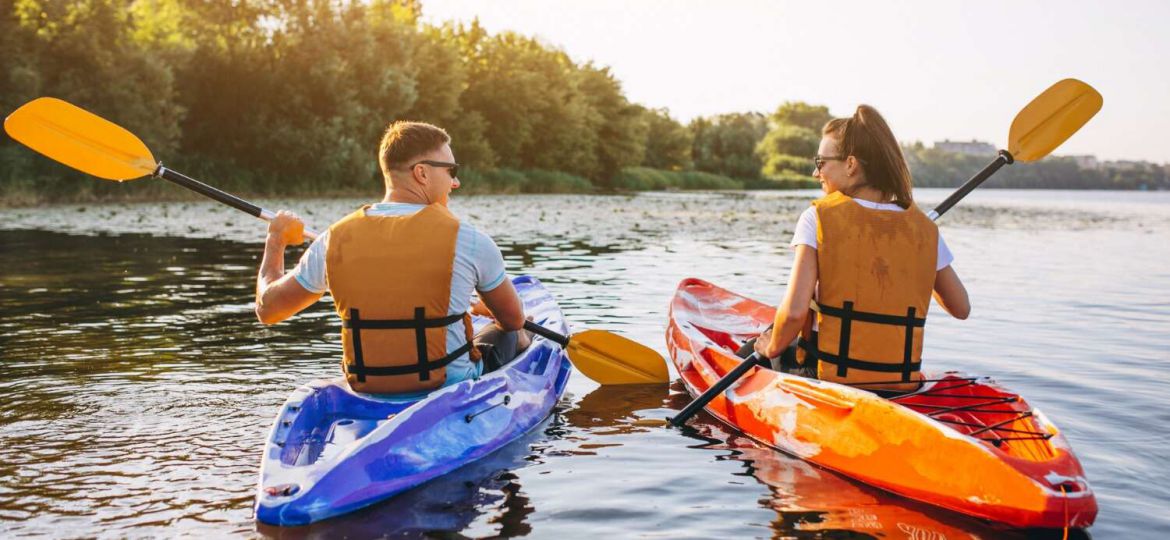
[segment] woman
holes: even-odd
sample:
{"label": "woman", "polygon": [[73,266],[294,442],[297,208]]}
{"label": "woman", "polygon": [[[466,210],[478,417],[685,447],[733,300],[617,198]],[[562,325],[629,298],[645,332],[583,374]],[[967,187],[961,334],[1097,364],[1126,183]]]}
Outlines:
{"label": "woman", "polygon": [[[871,106],[860,105],[852,117],[831,120],[824,127],[813,174],[819,179],[826,196],[817,200],[800,216],[792,242],[796,257],[786,293],[776,313],[774,325],[755,340],[754,351],[772,360],[775,369],[873,390],[911,391],[919,387],[923,330],[931,294],[944,310],[956,318],[965,319],[970,310],[967,292],[951,264],[953,258],[934,223],[912,203],[910,172],[897,142],[883,118]],[[752,350],[745,346],[740,352],[745,356]]]}

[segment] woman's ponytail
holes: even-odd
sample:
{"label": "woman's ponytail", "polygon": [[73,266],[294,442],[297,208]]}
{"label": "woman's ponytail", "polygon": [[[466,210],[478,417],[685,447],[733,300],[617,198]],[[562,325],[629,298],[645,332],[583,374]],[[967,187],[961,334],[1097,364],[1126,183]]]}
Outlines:
{"label": "woman's ponytail", "polygon": [[903,208],[908,208],[912,202],[912,183],[910,171],[900,147],[888,125],[878,111],[869,105],[862,104],[858,106],[851,118],[840,118],[829,121],[823,129],[823,134],[834,138],[839,143],[842,155],[853,156],[862,162],[868,184]]}

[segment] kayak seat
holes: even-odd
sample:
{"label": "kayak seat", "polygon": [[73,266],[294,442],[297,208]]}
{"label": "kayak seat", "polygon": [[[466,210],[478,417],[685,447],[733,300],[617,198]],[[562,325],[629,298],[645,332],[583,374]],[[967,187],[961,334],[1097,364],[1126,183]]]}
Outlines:
{"label": "kayak seat", "polygon": [[340,418],[333,422],[326,437],[318,459],[330,459],[347,446],[367,435],[388,419],[378,420]]}
{"label": "kayak seat", "polygon": [[[708,328],[697,325],[692,325],[696,329],[712,342],[718,346],[731,351],[734,351],[740,348],[740,343],[743,339],[737,339],[727,332]],[[758,335],[759,331],[752,335]]]}

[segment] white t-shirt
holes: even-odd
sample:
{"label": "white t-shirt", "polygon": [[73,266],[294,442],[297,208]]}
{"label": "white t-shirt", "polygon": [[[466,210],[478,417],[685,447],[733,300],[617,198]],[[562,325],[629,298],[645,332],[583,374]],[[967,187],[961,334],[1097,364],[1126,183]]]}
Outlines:
{"label": "white t-shirt", "polygon": [[[818,218],[815,206],[810,206],[799,217],[790,246],[794,247],[798,245],[808,245],[814,249],[818,248],[817,238]],[[940,231],[938,238],[938,250],[936,270],[940,270],[952,264],[954,257],[945,242]],[[879,203],[858,199],[853,199],[854,202],[871,209],[891,211],[906,211],[894,203]]]}
{"label": "white t-shirt", "polygon": [[[465,221],[461,221],[458,228],[450,292],[449,315],[464,313],[469,309],[472,291],[488,292],[496,288],[506,279],[505,267],[501,252],[492,238]],[[312,293],[323,293],[327,291],[326,256],[329,234],[327,230],[315,240],[305,252],[296,266],[291,272],[299,284]],[[471,362],[466,353],[446,366],[446,386],[479,376],[483,364]],[[372,216],[398,216],[411,215],[423,209],[425,205],[381,202],[370,206],[366,213]],[[450,353],[466,343],[465,331],[462,319],[449,326],[446,335],[446,351]]]}

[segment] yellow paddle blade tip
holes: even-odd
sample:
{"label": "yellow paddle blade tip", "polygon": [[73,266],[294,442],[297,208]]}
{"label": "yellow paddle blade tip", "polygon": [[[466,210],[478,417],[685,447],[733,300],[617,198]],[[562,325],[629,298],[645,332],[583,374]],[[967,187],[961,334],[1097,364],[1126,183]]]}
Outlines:
{"label": "yellow paddle blade tip", "polygon": [[1069,78],[1057,82],[1031,101],[1014,119],[1010,129],[1008,150],[1016,161],[1029,162],[1038,160],[1048,155],[1086,124],[1103,107],[1103,98],[1097,90],[1080,80]]}
{"label": "yellow paddle blade tip", "polygon": [[575,367],[592,380],[604,385],[643,384],[662,384],[669,382],[669,374],[665,360],[658,352],[634,341],[611,332],[600,330],[587,330],[571,336],[568,348],[568,354]]}
{"label": "yellow paddle blade tip", "polygon": [[43,97],[29,102],[19,108],[5,119],[4,129],[12,138],[49,158],[86,173],[104,179],[121,181],[139,178],[153,173],[157,166],[156,160],[143,142],[129,131],[103,118],[57,98]]}

